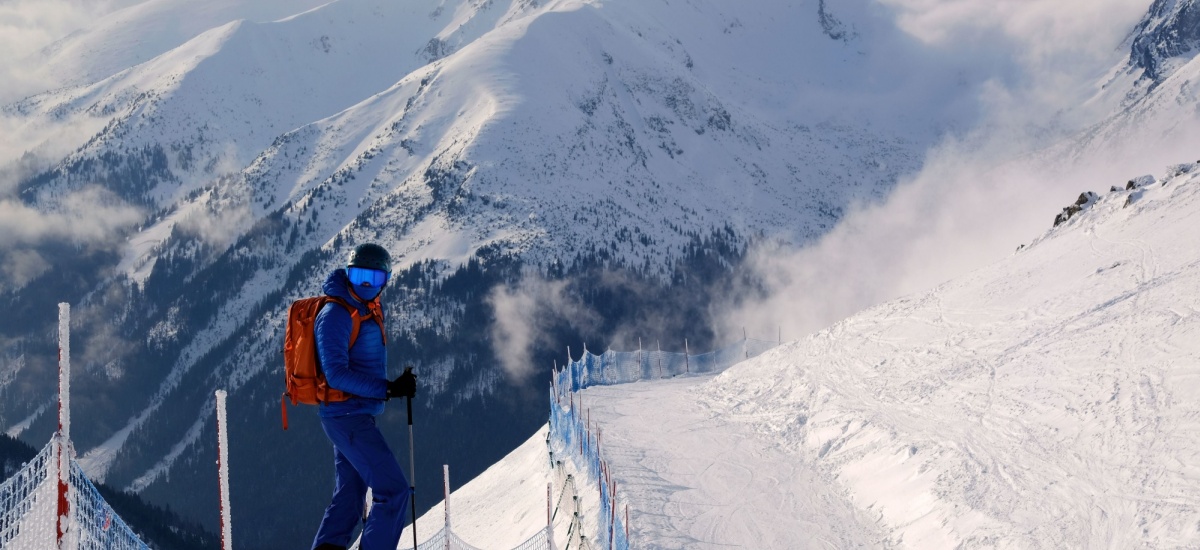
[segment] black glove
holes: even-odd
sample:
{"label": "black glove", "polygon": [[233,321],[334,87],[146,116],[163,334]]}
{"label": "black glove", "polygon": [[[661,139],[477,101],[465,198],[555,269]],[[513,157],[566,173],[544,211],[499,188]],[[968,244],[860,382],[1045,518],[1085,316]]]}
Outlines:
{"label": "black glove", "polygon": [[387,398],[403,397],[414,398],[415,396],[417,376],[412,372],[412,367],[406,367],[403,373],[398,377],[387,384]]}

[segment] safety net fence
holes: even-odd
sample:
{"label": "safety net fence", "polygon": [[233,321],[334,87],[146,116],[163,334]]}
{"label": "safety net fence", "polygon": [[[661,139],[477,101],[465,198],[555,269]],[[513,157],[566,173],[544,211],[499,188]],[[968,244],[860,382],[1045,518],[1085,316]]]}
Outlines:
{"label": "safety net fence", "polygon": [[[779,342],[746,338],[741,341],[713,352],[695,355],[686,353],[640,350],[627,352],[607,351],[598,356],[585,351],[578,360],[570,359],[563,369],[555,371],[550,391],[550,444],[552,452],[569,456],[575,466],[599,492],[598,527],[594,540],[600,548],[612,550],[630,549],[628,504],[618,504],[618,485],[612,474],[609,463],[603,456],[599,427],[593,423],[577,393],[590,386],[619,384],[689,375],[718,373],[737,363],[761,354],[777,346]],[[590,546],[590,538],[580,535],[580,544]]]}
{"label": "safety net fence", "polygon": [[[416,546],[417,550],[482,550],[464,541],[444,526],[431,536]],[[524,542],[511,550],[552,550],[549,534],[543,529]],[[406,545],[404,540],[401,540],[398,549],[411,548],[411,544]],[[351,548],[358,548],[357,543]]]}
{"label": "safety net fence", "polygon": [[[64,491],[60,491],[58,466],[61,452],[71,453],[69,444],[63,444],[61,438],[55,436],[43,449],[0,486],[0,548],[37,550],[64,549],[93,550],[139,550],[148,548],[104,500],[97,489],[73,459],[69,461],[69,473]],[[65,507],[66,514],[60,522],[59,509]],[[65,503],[59,503],[64,493]]]}

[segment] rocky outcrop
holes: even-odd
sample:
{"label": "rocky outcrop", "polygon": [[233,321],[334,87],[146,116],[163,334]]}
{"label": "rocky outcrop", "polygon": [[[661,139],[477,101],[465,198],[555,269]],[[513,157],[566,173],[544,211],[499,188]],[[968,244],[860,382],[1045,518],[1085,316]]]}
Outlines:
{"label": "rocky outcrop", "polygon": [[1054,228],[1066,222],[1075,215],[1090,207],[1098,201],[1099,195],[1090,191],[1081,194],[1075,203],[1070,206],[1064,208],[1062,212],[1056,216],[1054,223]]}
{"label": "rocky outcrop", "polygon": [[1171,72],[1169,60],[1181,57],[1191,57],[1200,52],[1200,0],[1155,0],[1148,13],[1133,31],[1130,62],[1132,66],[1143,69],[1145,77],[1157,82],[1164,80]]}

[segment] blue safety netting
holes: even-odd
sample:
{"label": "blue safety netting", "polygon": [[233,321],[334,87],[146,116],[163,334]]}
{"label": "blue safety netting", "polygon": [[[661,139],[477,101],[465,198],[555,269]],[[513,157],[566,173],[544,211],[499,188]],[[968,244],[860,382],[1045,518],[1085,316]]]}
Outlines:
{"label": "blue safety netting", "polygon": [[619,384],[689,375],[718,373],[737,363],[761,354],[776,346],[778,342],[746,338],[742,341],[715,351],[696,355],[686,353],[642,350],[623,352],[609,350],[599,355],[585,351],[578,360],[572,359],[562,370],[556,371],[551,389],[549,426],[552,447],[568,454],[579,472],[586,474],[598,490],[600,497],[598,545],[602,548],[626,550],[630,547],[627,520],[628,508],[617,503],[619,489],[600,451],[600,446],[589,420],[578,405],[578,392],[590,386]]}

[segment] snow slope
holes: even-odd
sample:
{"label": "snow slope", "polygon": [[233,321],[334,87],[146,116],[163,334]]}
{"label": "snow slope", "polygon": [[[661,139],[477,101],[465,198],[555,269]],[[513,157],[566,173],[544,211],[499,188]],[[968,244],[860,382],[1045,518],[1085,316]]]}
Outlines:
{"label": "snow slope", "polygon": [[1200,546],[1200,400],[1194,391],[1200,381],[1200,239],[1200,174],[1196,164],[1172,169],[1173,177],[1143,189],[1113,192],[1007,260],[925,293],[872,308],[824,331],[731,369],[696,393],[719,415],[734,419],[841,486],[858,507],[874,515],[886,532],[885,542],[913,547],[1134,548]]}
{"label": "snow slope", "polygon": [[86,84],[109,77],[116,73],[149,60],[182,44],[206,31],[235,20],[262,22],[277,20],[324,4],[329,0],[260,0],[253,2],[234,0],[212,0],[204,2],[193,2],[186,0],[141,0],[127,3],[131,5],[104,15],[90,25],[56,42],[35,56],[53,78],[51,82],[60,86]]}
{"label": "snow slope", "polygon": [[[1104,195],[1008,259],[924,293],[871,308],[818,333],[732,367],[721,375],[589,388],[582,394],[624,499],[630,502],[633,542],[642,548],[850,548],[1194,548],[1200,545],[1200,334],[1200,165],[1173,166],[1160,182]],[[515,481],[531,474],[529,470],[505,461],[490,469]],[[495,508],[479,511],[484,517],[502,513]]]}
{"label": "snow slope", "polygon": [[696,399],[696,392],[712,380],[712,375],[591,388],[584,392],[584,404],[603,431],[603,455],[610,461],[623,501],[630,503],[631,539],[636,548],[713,549],[720,548],[856,548],[876,545],[882,536],[871,514],[855,508],[845,495],[803,462],[796,459],[770,439],[760,436],[737,419],[721,415],[709,404]]}
{"label": "snow slope", "polygon": [[[555,479],[550,464],[546,439],[548,430],[543,428],[493,466],[452,493],[450,500],[451,526],[454,533],[468,544],[486,548],[514,548],[545,528],[547,504],[546,495],[547,483]],[[445,526],[445,501],[443,500],[417,520],[417,540],[423,542]],[[417,490],[442,492],[442,472],[421,472],[422,478]],[[412,536],[411,524],[403,531],[399,548],[411,548]],[[554,493],[556,499],[562,487],[555,486]],[[565,532],[559,531],[559,541],[565,540]],[[452,467],[449,475],[455,475]],[[556,517],[556,525],[562,523]]]}

